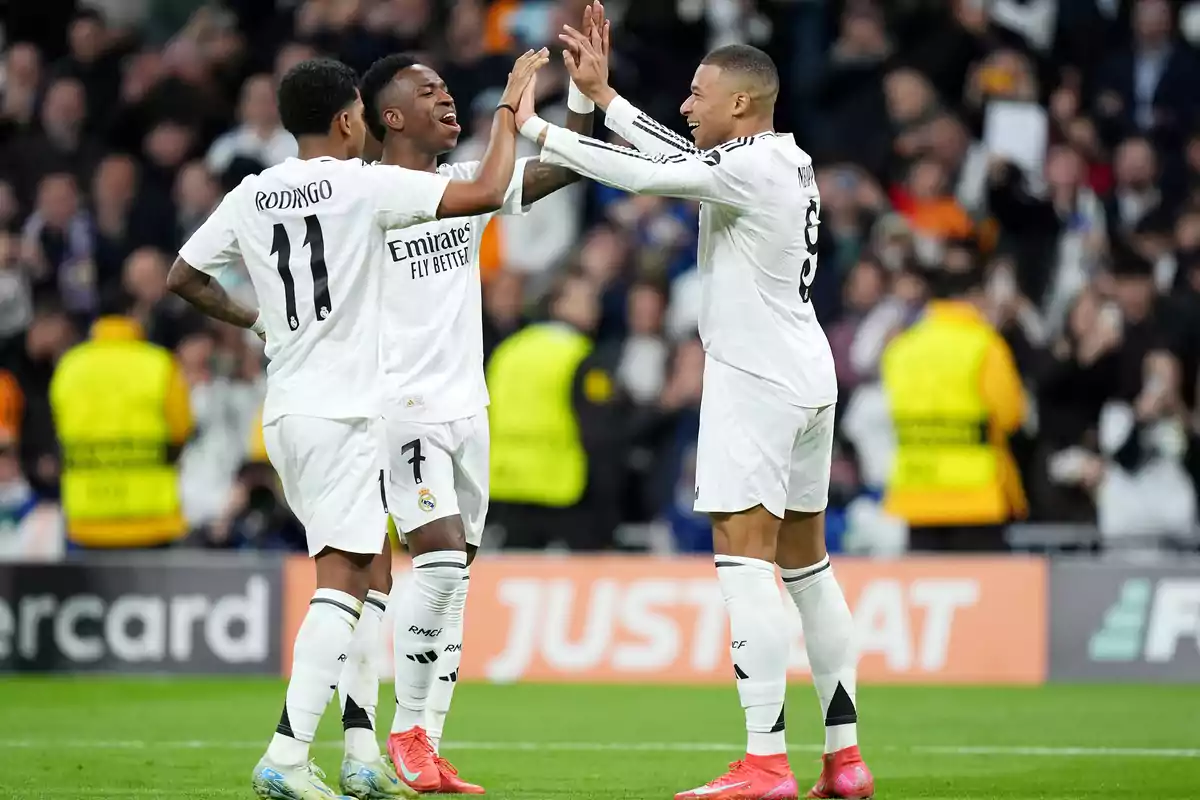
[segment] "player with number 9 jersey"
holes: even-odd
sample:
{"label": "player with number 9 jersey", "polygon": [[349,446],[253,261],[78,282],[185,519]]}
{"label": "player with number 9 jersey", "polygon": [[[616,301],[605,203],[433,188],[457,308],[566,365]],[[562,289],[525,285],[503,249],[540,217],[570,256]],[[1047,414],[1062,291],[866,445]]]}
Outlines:
{"label": "player with number 9 jersey", "polygon": [[[606,113],[606,124],[640,150],[612,146],[550,125],[541,156],[544,162],[565,166],[610,185],[640,194],[658,194],[700,201],[698,268],[701,280],[699,332],[706,354],[699,439],[697,447],[696,512],[733,512],[761,505],[780,519],[786,510],[823,511],[827,497],[837,385],[832,352],[809,299],[816,271],[820,199],[811,160],[789,134],[769,132],[734,139],[702,152],[617,96]],[[732,472],[731,463],[750,467]]]}
{"label": "player with number 9 jersey", "polygon": [[605,124],[637,149],[616,146],[577,135],[518,111],[522,134],[542,144],[541,159],[632,193],[685,198],[701,202],[698,259],[701,287],[699,330],[706,354],[696,455],[695,510],[709,513],[713,526],[714,564],[730,622],[730,656],[748,733],[746,756],[712,781],[676,795],[676,800],[794,800],[800,791],[787,759],[784,706],[788,659],[787,622],[776,578],[780,575],[800,615],[826,735],[822,773],[808,797],[865,800],[874,794],[874,783],[857,745],[856,666],[852,618],[825,549],[824,512],[828,502],[837,385],[832,353],[810,302],[816,273],[820,199],[811,159],[790,136],[774,130],[775,103],[780,87],[778,71],[768,54],[747,45],[729,45],[710,52],[698,67],[680,112],[687,120],[695,145],[642,113],[608,86],[606,58],[609,29],[585,31],[564,27],[565,64],[573,81],[605,112]]}

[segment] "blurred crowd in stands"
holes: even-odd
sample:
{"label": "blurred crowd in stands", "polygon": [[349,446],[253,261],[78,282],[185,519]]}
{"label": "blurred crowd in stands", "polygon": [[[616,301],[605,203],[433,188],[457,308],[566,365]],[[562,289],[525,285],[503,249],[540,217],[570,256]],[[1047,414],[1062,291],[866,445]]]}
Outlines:
{"label": "blurred crowd in stands", "polygon": [[[647,112],[682,131],[678,112],[696,65],[707,49],[736,40],[757,44],[775,56],[783,80],[777,125],[814,156],[823,204],[814,302],[835,351],[841,394],[831,502],[831,536],[853,550],[858,529],[869,529],[894,445],[878,379],[880,354],[890,338],[921,314],[930,273],[954,258],[979,259],[987,268],[987,313],[1015,352],[1031,408],[1014,446],[1034,521],[1087,523],[1115,533],[1192,534],[1200,463],[1200,55],[1200,3],[1138,0],[612,0],[614,86]],[[466,131],[451,161],[477,157],[514,50],[554,43],[561,23],[579,24],[581,0],[39,0],[7,4],[0,78],[0,533],[53,508],[61,465],[47,390],[58,357],[80,339],[114,293],[129,299],[150,340],[174,351],[190,386],[195,429],[180,462],[183,504],[195,544],[210,547],[298,548],[303,537],[279,497],[256,430],[264,388],[261,346],[246,332],[212,323],[166,292],[166,273],[179,245],[240,179],[295,154],[295,141],[280,125],[273,96],[276,79],[297,61],[325,53],[361,69],[396,50],[424,52],[454,93]],[[597,348],[610,355],[621,423],[608,431],[607,478],[620,488],[620,522],[666,521],[682,549],[706,547],[707,524],[690,510],[703,355],[697,336],[696,205],[578,184],[539,203],[530,216],[494,222],[483,262],[486,351],[542,312],[545,293],[566,270],[587,278],[574,302],[595,306]],[[565,76],[554,61],[538,87],[550,120],[565,114]],[[226,286],[254,301],[243,275]]]}

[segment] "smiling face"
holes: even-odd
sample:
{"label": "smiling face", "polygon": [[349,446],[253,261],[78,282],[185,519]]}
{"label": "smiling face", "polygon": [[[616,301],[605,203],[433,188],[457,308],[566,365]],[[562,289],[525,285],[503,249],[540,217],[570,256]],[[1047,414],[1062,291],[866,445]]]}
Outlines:
{"label": "smiling face", "polygon": [[735,111],[738,107],[739,92],[735,91],[728,81],[722,81],[722,68],[712,64],[702,64],[697,69],[691,87],[691,92],[680,108],[681,114],[686,118],[694,140],[698,149],[707,150],[734,138],[732,132],[736,121]]}
{"label": "smiling face", "polygon": [[458,123],[455,103],[441,77],[432,69],[423,65],[414,65],[398,72],[390,89],[385,95],[381,116],[388,129],[416,142],[423,151],[440,154],[452,150],[457,144],[461,129]]}

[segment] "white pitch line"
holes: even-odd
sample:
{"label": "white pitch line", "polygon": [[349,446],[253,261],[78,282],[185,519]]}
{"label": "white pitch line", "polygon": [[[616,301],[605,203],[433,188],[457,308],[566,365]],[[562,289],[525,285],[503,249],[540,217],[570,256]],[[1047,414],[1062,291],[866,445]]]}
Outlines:
{"label": "white pitch line", "polygon": [[[86,797],[92,798],[101,797],[116,797],[120,798],[139,797],[162,798],[164,794],[163,790],[158,788],[136,787],[113,788],[99,787],[88,787],[83,789],[77,787],[39,787],[36,791],[38,797],[61,796],[73,798]],[[245,789],[239,789],[205,786],[199,787],[194,791],[202,791],[204,797],[234,797],[245,798],[248,793]]]}
{"label": "white pitch line", "polygon": [[[891,752],[949,756],[978,756],[997,755],[1043,757],[1090,757],[1200,759],[1200,748],[1053,747],[1045,746],[982,746],[884,745],[870,748]],[[445,749],[456,750],[601,752],[740,752],[744,745],[732,743],[678,742],[508,742],[444,742]],[[0,749],[193,750],[252,750],[264,747],[263,741],[188,740],[174,741],[65,739],[52,740],[0,739]],[[792,744],[787,747],[792,752],[822,752],[820,745]],[[323,741],[314,743],[319,748],[341,748],[342,742]]]}

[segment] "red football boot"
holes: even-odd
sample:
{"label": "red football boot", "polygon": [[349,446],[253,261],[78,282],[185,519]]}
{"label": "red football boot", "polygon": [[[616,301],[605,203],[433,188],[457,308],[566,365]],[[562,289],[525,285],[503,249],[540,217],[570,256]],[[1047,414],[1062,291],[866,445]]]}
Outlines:
{"label": "red football boot", "polygon": [[436,755],[423,727],[416,726],[406,731],[390,734],[387,743],[388,753],[392,760],[399,778],[412,789],[418,792],[435,792],[442,786],[442,776],[435,761]]}
{"label": "red football boot", "polygon": [[435,755],[435,761],[441,777],[441,783],[438,793],[445,794],[473,794],[480,795],[485,794],[485,789],[481,786],[467,782],[459,777],[457,769],[446,759],[439,755]]}
{"label": "red football boot", "polygon": [[771,756],[759,756],[747,755],[744,759],[731,763],[728,772],[698,788],[676,794],[674,800],[795,800],[798,796],[798,787],[787,761],[786,754]]}
{"label": "red football boot", "polygon": [[821,775],[816,784],[808,794],[807,798],[840,798],[844,800],[867,800],[874,796],[874,785],[873,776],[862,759],[859,747],[855,745],[823,756],[823,765]]}

